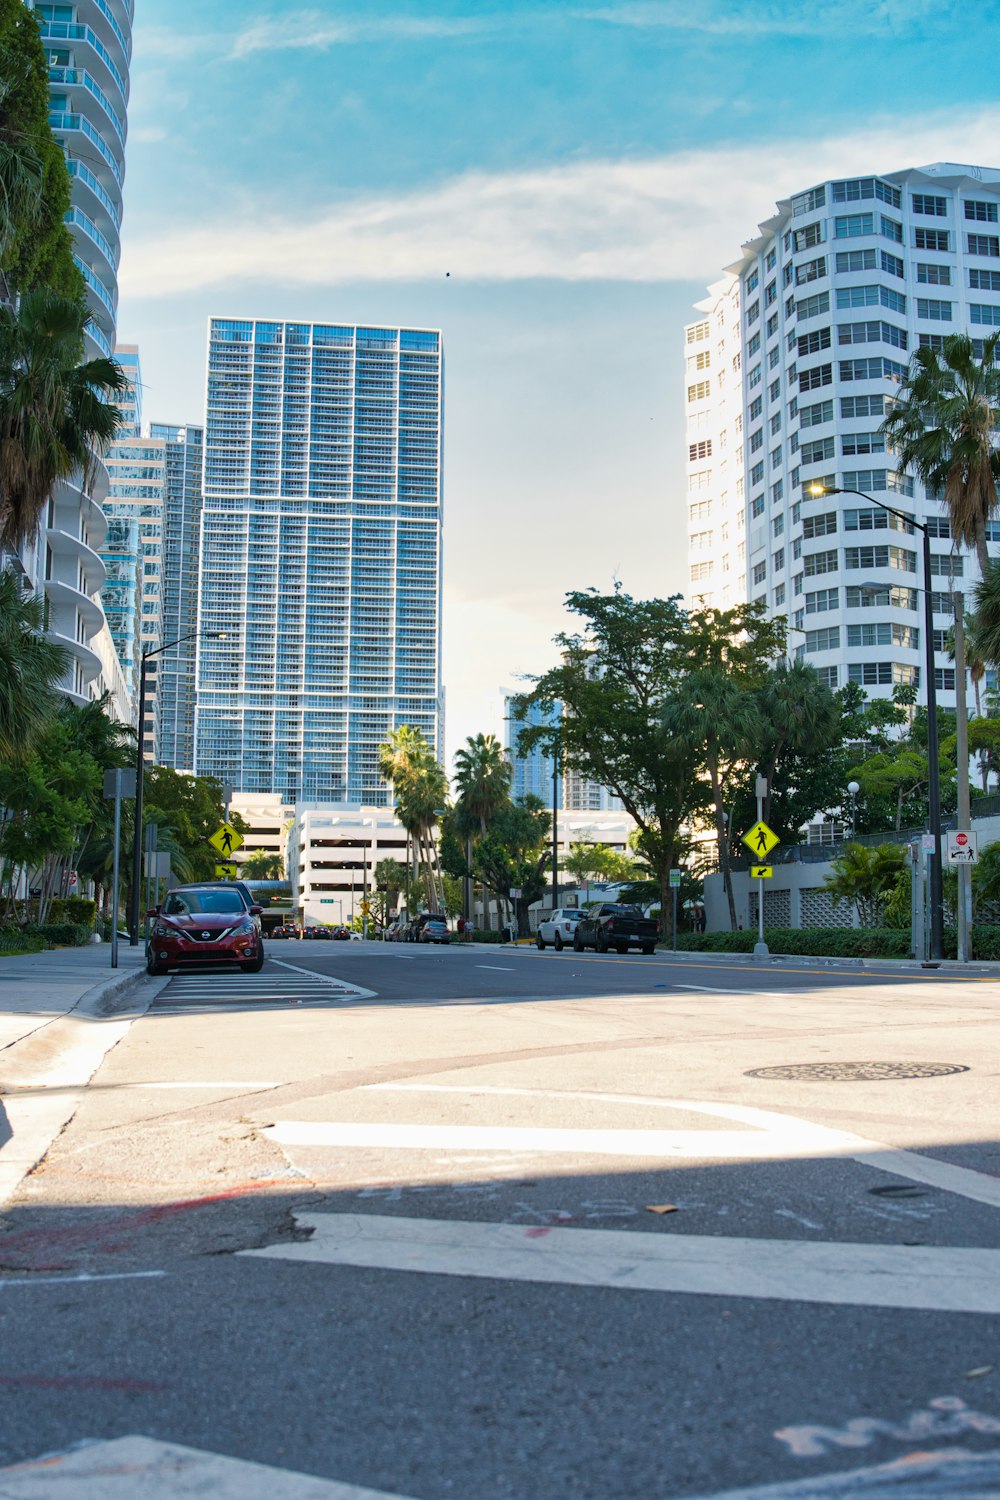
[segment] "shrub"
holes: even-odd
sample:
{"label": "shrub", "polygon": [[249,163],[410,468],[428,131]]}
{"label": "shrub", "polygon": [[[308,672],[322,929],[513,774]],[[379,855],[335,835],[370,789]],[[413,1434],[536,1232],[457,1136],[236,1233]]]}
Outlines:
{"label": "shrub", "polygon": [[33,953],[41,951],[45,945],[44,941],[38,934],[28,933],[19,928],[0,928],[0,953],[7,954]]}
{"label": "shrub", "polygon": [[477,943],[495,944],[499,944],[501,940],[500,932],[476,929],[473,935],[473,941]]}
{"label": "shrub", "polygon": [[26,929],[27,932],[38,936],[46,946],[84,946],[90,942],[91,928],[82,923],[61,922],[45,924],[41,926]]}
{"label": "shrub", "polygon": [[[93,930],[96,913],[96,903],[93,899],[81,897],[68,897],[62,903],[62,915],[61,920],[74,924],[82,924]],[[53,915],[52,920],[57,920]]]}
{"label": "shrub", "polygon": [[[765,938],[771,953],[807,956],[882,958],[907,958],[910,954],[910,934],[905,930],[882,928],[848,928],[836,929],[816,928],[812,929],[765,929]],[[678,948],[685,951],[751,953],[758,938],[755,929],[697,934],[678,934]]]}

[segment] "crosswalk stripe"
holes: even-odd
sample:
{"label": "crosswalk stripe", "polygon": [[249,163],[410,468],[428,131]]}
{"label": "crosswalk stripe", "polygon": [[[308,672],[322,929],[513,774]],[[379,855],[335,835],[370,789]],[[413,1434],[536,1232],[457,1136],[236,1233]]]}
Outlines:
{"label": "crosswalk stripe", "polygon": [[704,1495],[691,1500],[837,1500],[906,1500],[919,1495],[924,1500],[983,1500],[1000,1493],[1000,1455],[959,1450],[915,1452],[877,1466],[812,1476],[789,1481]]}
{"label": "crosswalk stripe", "polygon": [[295,1215],[299,1230],[312,1230],[312,1238],[241,1252],[245,1256],[455,1276],[690,1294],[953,1312],[1000,1313],[1000,1251],[978,1249],[653,1234],[615,1230],[591,1230],[370,1215],[307,1213]]}
{"label": "crosswalk stripe", "polygon": [[403,1496],[320,1478],[135,1435],[110,1441],[86,1443],[63,1455],[50,1455],[0,1470],[0,1500],[75,1500],[84,1495],[100,1496],[102,1500],[134,1500],[137,1495],[156,1496],[158,1500],[180,1500],[197,1495],[211,1495],[214,1500],[325,1500],[407,1500]]}
{"label": "crosswalk stripe", "polygon": [[244,1003],[251,1005],[271,1002],[280,1004],[333,1006],[371,997],[374,992],[335,977],[300,968],[280,960],[271,960],[267,969],[257,973],[227,971],[208,973],[201,970],[173,974],[153,1003],[159,1013],[190,1013],[202,1007],[210,1009],[222,1005]]}

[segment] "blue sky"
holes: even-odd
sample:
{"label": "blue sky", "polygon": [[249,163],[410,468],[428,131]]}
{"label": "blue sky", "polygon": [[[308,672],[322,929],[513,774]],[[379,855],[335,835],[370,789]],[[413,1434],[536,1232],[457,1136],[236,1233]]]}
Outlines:
{"label": "blue sky", "polygon": [[542,5],[427,3],[252,5],[225,0],[137,0],[119,335],[142,346],[147,419],[199,420],[204,402],[205,326],[210,313],[416,324],[443,328],[447,358],[445,632],[450,751],[467,733],[499,727],[498,687],[549,665],[566,589],[621,582],[638,595],[682,590],[686,570],[681,407],[681,329],[697,299],[780,197],[822,178],[943,160],[1000,164],[1000,109],[995,86],[1000,5],[975,1],[953,12],[929,0],[820,4],[615,0]]}

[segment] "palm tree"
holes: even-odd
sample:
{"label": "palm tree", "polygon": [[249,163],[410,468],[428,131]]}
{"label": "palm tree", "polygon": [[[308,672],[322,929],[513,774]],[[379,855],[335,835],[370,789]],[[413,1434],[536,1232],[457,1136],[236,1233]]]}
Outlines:
{"label": "palm tree", "polygon": [[20,576],[10,568],[0,574],[0,760],[16,760],[30,750],[56,711],[60,700],[56,685],[66,669],[70,657],[64,648],[41,634],[44,623],[44,603],[40,596],[24,594]]}
{"label": "palm tree", "polygon": [[439,885],[433,832],[447,795],[447,779],[431,748],[418,729],[405,724],[391,733],[378,752],[379,772],[393,789],[396,814],[412,838],[418,872],[423,871],[428,906],[433,910],[443,910],[443,884]]}
{"label": "palm tree", "polygon": [[824,880],[823,888],[830,892],[834,905],[845,899],[856,905],[862,926],[877,927],[882,924],[885,904],[906,865],[906,848],[900,844],[885,844],[873,847],[848,842],[833,862],[833,873]]}
{"label": "palm tree", "polygon": [[[477,826],[480,838],[485,838],[495,817],[510,801],[511,767],[503,746],[494,734],[467,736],[466,745],[455,753],[455,784],[458,794],[459,825],[467,839]],[[498,928],[501,923],[501,901],[498,895],[496,900]],[[487,929],[490,921],[487,903],[486,910]]]}
{"label": "palm tree", "polygon": [[928,490],[940,494],[948,510],[953,540],[975,549],[984,575],[989,564],[985,526],[1000,504],[996,483],[1000,475],[1000,455],[992,442],[992,433],[1000,424],[1000,363],[996,358],[1000,330],[984,340],[982,359],[976,360],[971,338],[964,334],[948,334],[940,351],[925,347],[914,352],[906,381],[879,429],[897,454],[900,469],[909,469],[920,478]]}
{"label": "palm tree", "polygon": [[0,306],[0,544],[14,551],[37,534],[40,517],[58,480],[80,473],[86,485],[91,479],[96,459],[118,432],[122,419],[119,409],[106,398],[126,391],[127,380],[120,366],[110,358],[83,361],[85,331],[90,315],[84,302],[64,297],[43,286],[24,294],[18,307]]}

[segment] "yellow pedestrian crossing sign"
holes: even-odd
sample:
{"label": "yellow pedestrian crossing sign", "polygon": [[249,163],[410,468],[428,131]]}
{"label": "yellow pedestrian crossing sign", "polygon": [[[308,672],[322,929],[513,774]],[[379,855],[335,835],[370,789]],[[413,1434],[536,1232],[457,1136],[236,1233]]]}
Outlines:
{"label": "yellow pedestrian crossing sign", "polygon": [[209,841],[223,856],[227,858],[237,851],[242,845],[244,841],[243,837],[233,825],[226,822],[209,837]]}
{"label": "yellow pedestrian crossing sign", "polygon": [[234,880],[238,877],[238,865],[234,863],[226,863],[215,865],[215,874],[217,879]]}
{"label": "yellow pedestrian crossing sign", "polygon": [[743,837],[743,841],[757,858],[763,858],[780,842],[779,838],[767,824],[760,820]]}
{"label": "yellow pedestrian crossing sign", "polygon": [[769,865],[752,865],[750,869],[750,877],[753,879],[768,879],[773,877],[773,867]]}

